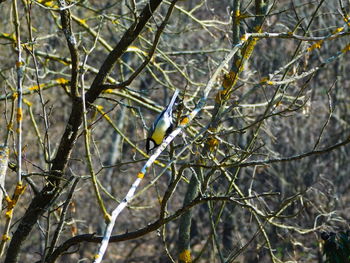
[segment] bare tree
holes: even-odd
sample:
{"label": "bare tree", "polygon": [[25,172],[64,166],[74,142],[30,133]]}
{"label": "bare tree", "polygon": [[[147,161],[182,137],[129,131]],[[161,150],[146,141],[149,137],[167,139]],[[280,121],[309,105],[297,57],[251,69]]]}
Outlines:
{"label": "bare tree", "polygon": [[[348,213],[349,133],[348,95],[349,77],[349,4],[344,1],[272,1],[266,0],[244,1],[183,1],[179,0],[119,1],[9,0],[0,2],[0,65],[2,145],[0,151],[0,198],[3,202],[0,229],[3,233],[0,248],[1,260],[6,263],[23,262],[147,262],[324,262],[319,231],[344,231],[348,229]],[[145,151],[145,140],[148,129],[177,89],[181,90],[174,114],[174,129],[161,145],[148,155]]]}

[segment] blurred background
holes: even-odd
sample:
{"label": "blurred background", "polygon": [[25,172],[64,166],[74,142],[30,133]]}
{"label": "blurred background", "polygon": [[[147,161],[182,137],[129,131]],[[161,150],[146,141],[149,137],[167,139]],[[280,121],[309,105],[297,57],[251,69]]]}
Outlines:
{"label": "blurred background", "polygon": [[[321,232],[348,231],[349,204],[349,89],[350,79],[348,1],[247,1],[196,0],[177,1],[163,31],[161,26],[172,3],[163,1],[132,43],[117,60],[105,83],[112,86],[99,94],[86,115],[91,137],[89,143],[93,170],[98,179],[98,187],[108,212],[112,211],[123,199],[147,159],[145,148],[146,131],[170,99],[176,87],[181,91],[174,118],[175,124],[197,107],[210,78],[234,46],[247,33],[259,32],[276,33],[248,40],[252,47],[251,56],[243,47],[220,73],[199,114],[162,154],[143,179],[135,197],[117,220],[113,234],[117,235],[137,231],[158,220],[164,195],[171,184],[176,188],[167,202],[165,216],[175,215],[185,205],[184,200],[192,180],[196,180],[197,196],[208,197],[208,201],[198,202],[191,208],[190,249],[193,262],[324,262]],[[22,165],[24,181],[28,186],[14,210],[9,235],[15,232],[26,210],[38,191],[47,184],[51,167],[72,110],[72,59],[63,30],[58,2],[41,0],[17,0],[23,63],[23,126]],[[103,234],[104,220],[95,195],[86,153],[84,130],[82,126],[60,182],[58,194],[47,206],[32,229],[26,241],[21,244],[19,262],[45,262],[55,231],[60,233],[55,248],[75,236],[90,233]],[[109,54],[147,7],[149,1],[68,1],[71,25],[80,61],[78,73],[78,96],[89,90],[96,75]],[[4,187],[11,196],[16,184],[16,128],[15,117],[17,77],[15,64],[18,59],[13,1],[7,0],[0,2],[0,79],[1,143],[10,146],[9,167],[5,179]],[[182,222],[180,214],[164,224],[140,237],[109,244],[104,262],[175,262],[181,256],[179,229]],[[55,262],[90,262],[98,246],[95,242],[82,242],[66,250]],[[226,87],[223,83],[233,71],[238,77],[231,84],[229,96],[219,102],[217,95]],[[7,203],[3,201],[0,224],[1,233],[5,228]],[[136,72],[136,76],[124,87],[116,89],[113,85],[127,80]],[[259,4],[265,4],[264,14],[257,11]],[[140,72],[136,71],[150,56],[150,60]],[[173,162],[171,169],[162,170],[169,161]],[[63,228],[58,232],[57,227],[62,218]],[[213,137],[215,146],[211,148],[209,141]],[[8,252],[6,243],[2,261]],[[238,3],[240,12],[233,11]],[[64,204],[68,205],[63,219]],[[75,177],[80,179],[73,188]],[[212,197],[226,197],[218,201]],[[222,112],[216,111],[221,103]]]}

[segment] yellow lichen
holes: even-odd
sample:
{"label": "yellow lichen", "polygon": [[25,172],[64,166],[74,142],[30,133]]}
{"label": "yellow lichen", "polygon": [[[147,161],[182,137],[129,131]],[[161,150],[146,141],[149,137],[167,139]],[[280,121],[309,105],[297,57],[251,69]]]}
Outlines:
{"label": "yellow lichen", "polygon": [[104,93],[108,93],[109,94],[113,93],[114,90],[112,89],[107,89],[102,92]]}
{"label": "yellow lichen", "polygon": [[24,185],[21,184],[23,183],[18,183],[15,190],[15,196],[19,196],[22,195],[26,188],[26,186]]}
{"label": "yellow lichen", "polygon": [[112,219],[110,215],[111,214],[105,213],[104,218],[106,223],[109,224],[107,223],[111,222],[111,218]]}
{"label": "yellow lichen", "polygon": [[349,51],[350,51],[350,43],[346,45],[342,50],[343,53],[345,53]]}
{"label": "yellow lichen", "polygon": [[212,137],[208,140],[208,144],[210,152],[213,152],[216,148],[217,150],[217,148],[219,144],[219,140],[213,137]]}
{"label": "yellow lichen", "polygon": [[104,110],[103,109],[103,106],[101,105],[96,105],[96,109],[100,111]]}
{"label": "yellow lichen", "polygon": [[191,258],[191,254],[189,250],[186,249],[182,251],[179,256],[179,260],[182,262],[186,263],[190,263],[192,262]]}
{"label": "yellow lichen", "polygon": [[181,120],[180,125],[185,125],[189,122],[189,118],[187,117],[185,117]]}
{"label": "yellow lichen", "polygon": [[[234,85],[236,78],[236,73],[232,71],[230,71],[230,72],[224,75],[224,77],[222,85],[225,91],[226,90],[230,88]],[[240,60],[238,65],[239,66],[240,64]]]}
{"label": "yellow lichen", "polygon": [[86,19],[77,19],[77,21],[78,21],[80,25],[87,26],[88,26],[86,22]]}
{"label": "yellow lichen", "polygon": [[12,208],[11,210],[9,210],[5,213],[5,217],[9,219],[10,218],[12,218],[13,210]]}
{"label": "yellow lichen", "polygon": [[248,36],[245,34],[244,33],[240,39],[240,40],[244,42],[248,40]]}
{"label": "yellow lichen", "polygon": [[18,68],[22,66],[23,66],[24,63],[19,61],[16,62],[16,67]]}
{"label": "yellow lichen", "polygon": [[37,85],[33,86],[29,88],[30,91],[34,91],[39,90],[39,86]]}
{"label": "yellow lichen", "polygon": [[309,52],[315,49],[320,49],[323,43],[323,40],[321,40],[316,42],[308,48],[307,51],[309,51]]}
{"label": "yellow lichen", "polygon": [[24,97],[23,101],[27,106],[31,107],[32,105],[32,103],[26,99]]}
{"label": "yellow lichen", "polygon": [[58,78],[57,80],[56,78],[56,82],[59,84],[65,84],[69,83],[69,80],[68,80],[64,78]]}
{"label": "yellow lichen", "polygon": [[334,33],[338,33],[344,30],[344,27],[341,27],[337,28],[334,32]]}
{"label": "yellow lichen", "polygon": [[6,241],[10,240],[10,236],[9,236],[5,234],[3,236],[2,234],[2,239],[1,237],[2,241]]}
{"label": "yellow lichen", "polygon": [[19,122],[23,119],[22,118],[23,113],[22,115],[22,110],[23,109],[19,108],[17,110],[17,116],[16,114],[17,118],[17,122]]}

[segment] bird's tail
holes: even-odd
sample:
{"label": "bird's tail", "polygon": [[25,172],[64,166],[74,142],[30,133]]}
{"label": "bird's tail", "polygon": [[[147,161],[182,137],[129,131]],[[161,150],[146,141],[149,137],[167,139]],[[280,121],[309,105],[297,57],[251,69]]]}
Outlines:
{"label": "bird's tail", "polygon": [[166,109],[166,113],[167,111],[171,116],[173,105],[174,107],[174,104],[179,93],[179,91],[180,90],[176,89],[173,95],[171,100],[168,105]]}

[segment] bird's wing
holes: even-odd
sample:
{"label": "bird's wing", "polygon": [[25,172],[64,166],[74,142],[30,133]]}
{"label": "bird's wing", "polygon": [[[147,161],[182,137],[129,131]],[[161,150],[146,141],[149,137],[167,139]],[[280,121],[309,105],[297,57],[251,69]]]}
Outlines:
{"label": "bird's wing", "polygon": [[173,95],[171,100],[167,106],[166,109],[161,112],[153,123],[150,130],[148,134],[150,135],[154,132],[155,128],[155,127],[159,121],[163,116],[165,114],[167,114],[167,118],[168,116],[172,122],[172,110],[177,97],[179,93],[179,91],[180,90],[176,89]]}
{"label": "bird's wing", "polygon": [[165,114],[166,112],[170,117],[172,114],[172,110],[177,97],[179,93],[179,91],[180,90],[176,89],[173,95],[171,100],[167,106],[165,110]]}

